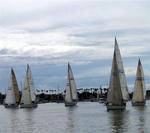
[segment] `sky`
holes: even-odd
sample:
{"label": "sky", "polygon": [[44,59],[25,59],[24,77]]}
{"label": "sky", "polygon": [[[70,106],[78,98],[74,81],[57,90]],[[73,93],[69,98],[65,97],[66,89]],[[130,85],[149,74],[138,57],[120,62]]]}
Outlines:
{"label": "sky", "polygon": [[122,57],[129,90],[132,90],[134,83],[138,59],[141,58],[145,75],[146,88],[149,89],[150,83],[150,53],[150,19],[149,15],[150,9],[150,0],[81,0],[24,0],[0,0],[0,76],[0,91],[4,91],[8,86],[10,75],[10,68],[13,67],[18,81],[19,87],[23,84],[26,70],[26,65],[29,64],[31,68],[35,86],[38,89],[52,89],[65,88],[67,71],[67,61],[71,64],[76,82],[78,88],[85,87],[93,87],[108,86],[110,75],[114,45],[114,40],[116,35]]}

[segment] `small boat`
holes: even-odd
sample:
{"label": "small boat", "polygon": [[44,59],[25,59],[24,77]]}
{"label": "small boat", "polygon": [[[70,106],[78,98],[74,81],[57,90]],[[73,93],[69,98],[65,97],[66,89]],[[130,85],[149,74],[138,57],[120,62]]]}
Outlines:
{"label": "small boat", "polygon": [[24,87],[22,91],[22,95],[21,99],[20,108],[36,108],[38,106],[37,103],[36,98],[34,85],[32,77],[32,75],[29,65],[27,65],[27,69],[25,78]]}
{"label": "small boat", "polygon": [[144,78],[144,74],[142,66],[140,59],[139,58],[138,65],[136,74],[136,78],[135,82],[133,96],[132,101],[132,105],[135,106],[144,106],[146,102],[145,97],[145,85]]}
{"label": "small boat", "polygon": [[127,89],[127,85],[126,81],[125,74],[122,61],[120,52],[116,38],[115,39],[115,46],[113,58],[111,73],[109,87],[108,91],[106,104],[107,108],[107,110],[124,110],[126,107],[126,102],[127,102],[129,97]]}
{"label": "small boat", "polygon": [[73,74],[70,64],[68,62],[68,67],[67,82],[66,88],[65,99],[65,106],[75,106],[77,104],[78,98],[77,92],[76,85]]}
{"label": "small boat", "polygon": [[18,108],[20,100],[20,97],[18,85],[15,74],[13,68],[11,68],[10,80],[8,88],[6,95],[5,101],[4,102],[4,106],[7,108]]}

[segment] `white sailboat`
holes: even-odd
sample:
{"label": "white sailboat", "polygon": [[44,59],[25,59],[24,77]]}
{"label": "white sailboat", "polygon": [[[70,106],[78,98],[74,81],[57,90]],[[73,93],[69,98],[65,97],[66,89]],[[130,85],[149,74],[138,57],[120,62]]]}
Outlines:
{"label": "white sailboat", "polygon": [[5,101],[4,102],[4,106],[7,108],[17,108],[19,106],[20,96],[17,82],[15,74],[13,70],[13,68],[11,68],[10,80],[8,88],[6,95]]}
{"label": "white sailboat", "polygon": [[34,85],[32,77],[32,75],[29,65],[27,65],[27,69],[25,78],[24,87],[22,91],[22,96],[20,106],[20,108],[33,108],[37,107],[36,97],[35,92]]}
{"label": "white sailboat", "polygon": [[140,59],[139,58],[138,65],[136,74],[136,78],[134,88],[133,96],[132,101],[132,105],[135,106],[144,106],[146,101],[145,100],[145,85],[144,78],[144,74],[142,66]]}
{"label": "white sailboat", "polygon": [[119,73],[118,71],[119,77],[121,88],[122,93],[123,101],[127,102],[129,100],[129,96],[127,84],[126,78],[123,65],[122,59],[119,48],[116,37],[115,40],[115,50],[114,50],[116,54],[116,58],[118,69]]}
{"label": "white sailboat", "polygon": [[73,74],[70,64],[68,62],[68,68],[67,83],[66,87],[65,100],[65,106],[73,106],[77,104],[78,98],[77,92],[76,85]]}
{"label": "white sailboat", "polygon": [[111,74],[109,86],[107,97],[107,103],[106,101],[107,109],[108,110],[121,110],[125,109],[126,105],[127,100],[128,102],[129,95],[128,97],[127,85],[126,81],[125,74],[124,70],[121,56],[120,52],[116,38],[115,39],[115,46],[113,58]]}

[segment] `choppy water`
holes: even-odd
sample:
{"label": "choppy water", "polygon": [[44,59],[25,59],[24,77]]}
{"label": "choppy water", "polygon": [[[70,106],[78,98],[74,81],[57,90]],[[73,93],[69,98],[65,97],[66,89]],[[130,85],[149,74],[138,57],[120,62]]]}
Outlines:
{"label": "choppy water", "polygon": [[0,106],[0,133],[102,133],[100,132],[109,133],[150,133],[150,101],[147,101],[147,106],[143,108],[141,107],[132,107],[129,102],[125,111],[111,111],[107,112],[105,105],[94,102],[79,102],[77,107],[68,108],[70,107],[65,107],[63,103],[58,103],[60,104],[55,103],[41,104],[35,109],[6,109],[2,106]]}

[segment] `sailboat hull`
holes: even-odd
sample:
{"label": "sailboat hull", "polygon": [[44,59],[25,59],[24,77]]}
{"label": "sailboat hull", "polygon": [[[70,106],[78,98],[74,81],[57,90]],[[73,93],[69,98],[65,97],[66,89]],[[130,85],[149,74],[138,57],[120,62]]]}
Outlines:
{"label": "sailboat hull", "polygon": [[75,106],[77,103],[78,102],[65,102],[65,106]]}
{"label": "sailboat hull", "polygon": [[20,108],[35,108],[39,106],[36,104],[20,104]]}
{"label": "sailboat hull", "polygon": [[20,107],[16,104],[4,104],[4,107],[7,108],[17,108]]}
{"label": "sailboat hull", "polygon": [[141,102],[132,102],[132,106],[145,106],[146,101],[145,103],[145,101]]}
{"label": "sailboat hull", "polygon": [[107,105],[107,111],[112,110],[125,110],[126,106],[124,105]]}

